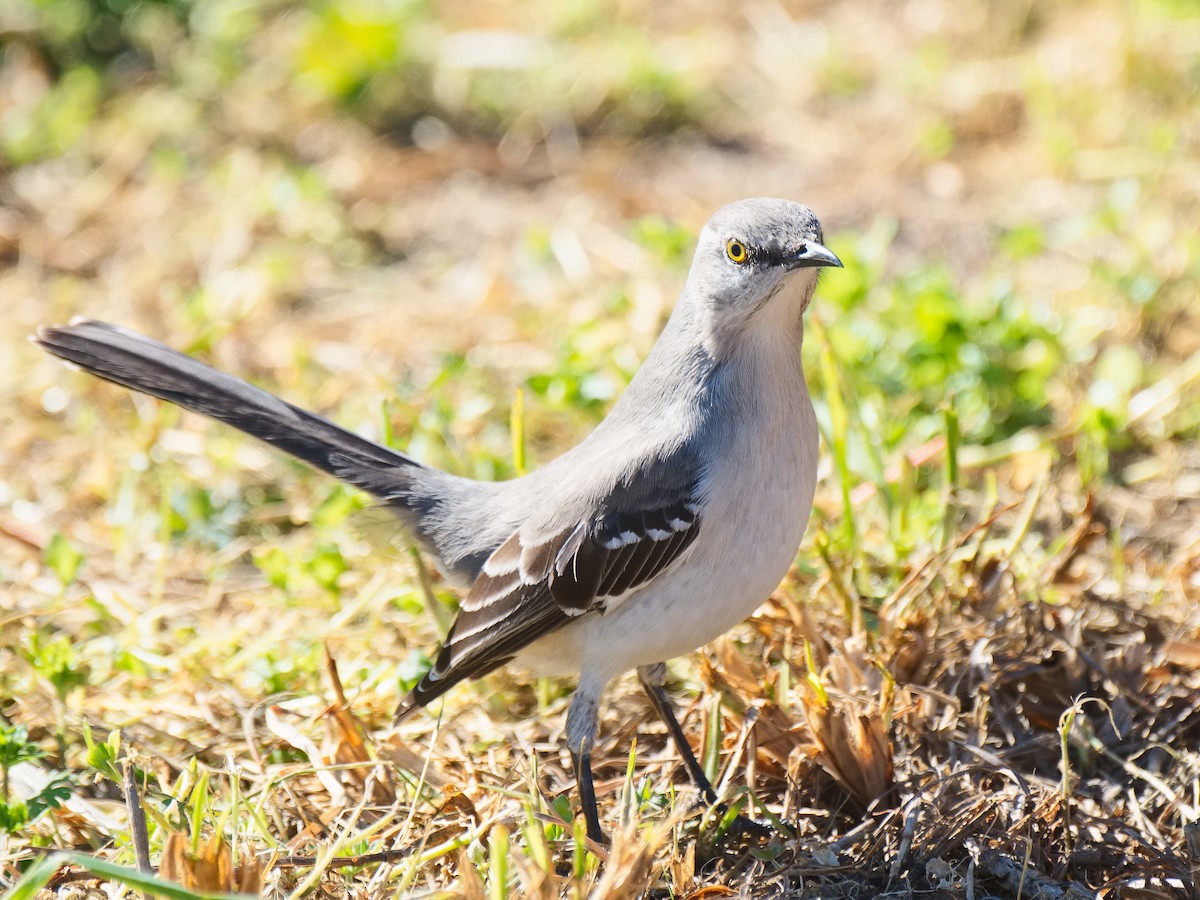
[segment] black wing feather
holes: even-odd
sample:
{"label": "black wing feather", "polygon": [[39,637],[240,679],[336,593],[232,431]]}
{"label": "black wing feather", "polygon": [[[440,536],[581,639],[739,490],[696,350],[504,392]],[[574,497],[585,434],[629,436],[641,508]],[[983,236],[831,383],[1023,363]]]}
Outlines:
{"label": "black wing feather", "polygon": [[691,544],[699,530],[694,487],[673,502],[658,508],[612,513],[559,532],[536,543],[524,544],[518,530],[492,554],[462,605],[461,612],[442,647],[432,669],[403,701],[396,715],[399,720],[463,680],[481,676],[512,659],[524,647],[588,611],[603,610],[605,600],[645,584],[669,567]]}
{"label": "black wing feather", "polygon": [[617,589],[618,581],[624,573],[630,560],[637,550],[637,544],[628,544],[615,551],[611,551],[607,562],[604,576],[597,593],[601,596],[610,596],[619,595],[625,588]]}

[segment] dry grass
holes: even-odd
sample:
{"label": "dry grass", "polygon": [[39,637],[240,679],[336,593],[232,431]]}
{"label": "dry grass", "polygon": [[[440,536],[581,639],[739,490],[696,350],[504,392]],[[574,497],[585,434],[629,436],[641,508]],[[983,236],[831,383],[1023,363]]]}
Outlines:
{"label": "dry grass", "polygon": [[[304,17],[263,8],[246,67],[211,96],[151,76],[121,82],[69,150],[8,168],[0,185],[0,341],[0,726],[23,725],[42,756],[11,767],[11,796],[34,797],[55,774],[70,774],[69,800],[24,827],[0,831],[0,888],[14,885],[35,847],[69,848],[135,868],[124,764],[133,765],[154,865],[193,892],[240,887],[276,896],[904,896],[1195,897],[1200,793],[1200,454],[1198,450],[1200,142],[1195,69],[1200,23],[1179,3],[956,5],[920,0],[898,11],[883,3],[609,9],[589,48],[644,27],[695,90],[688,128],[641,141],[594,109],[510,111],[497,141],[462,106],[442,109],[451,140],[435,150],[391,138],[292,89],[276,55],[299,39]],[[83,314],[133,326],[366,433],[386,432],[425,460],[484,478],[514,473],[510,413],[516,388],[524,385],[524,447],[533,466],[584,435],[653,341],[683,273],[674,232],[639,219],[656,214],[692,230],[722,201],[763,192],[812,204],[874,297],[913,299],[945,273],[961,306],[1004,290],[1060,336],[1065,356],[1037,391],[1047,419],[1007,434],[957,433],[903,391],[883,407],[875,392],[892,371],[838,343],[849,305],[831,276],[806,348],[828,440],[816,515],[792,576],[747,624],[672,670],[686,726],[733,805],[776,824],[769,837],[738,836],[695,808],[675,754],[633,682],[611,688],[595,759],[602,815],[617,837],[606,862],[572,842],[570,765],[559,743],[569,686],[498,673],[390,733],[389,713],[443,629],[452,599],[349,492],[228,431],[64,370],[23,342],[36,326]],[[54,83],[45,66],[16,42],[0,68],[0,103],[16,117]],[[539,27],[500,3],[439,9],[443,29]],[[43,891],[77,897],[96,874],[67,866]]]}

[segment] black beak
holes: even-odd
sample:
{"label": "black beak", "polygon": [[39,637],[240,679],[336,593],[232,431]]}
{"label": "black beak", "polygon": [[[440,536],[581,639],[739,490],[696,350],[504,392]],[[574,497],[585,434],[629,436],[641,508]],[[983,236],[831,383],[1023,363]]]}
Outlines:
{"label": "black beak", "polygon": [[810,241],[802,245],[797,253],[784,257],[783,264],[789,269],[820,267],[843,267],[841,260],[831,251],[820,243]]}

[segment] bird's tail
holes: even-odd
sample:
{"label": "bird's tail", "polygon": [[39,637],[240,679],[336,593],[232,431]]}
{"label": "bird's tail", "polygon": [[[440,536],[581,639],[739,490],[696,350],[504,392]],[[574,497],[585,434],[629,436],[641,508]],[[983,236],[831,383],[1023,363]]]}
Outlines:
{"label": "bird's tail", "polygon": [[95,320],[78,319],[67,325],[39,329],[34,341],[49,352],[107,380],[171,402],[233,426],[381,498],[391,499],[409,483],[413,470],[425,468],[407,456],[360,437],[241,380],[225,374],[145,336]]}

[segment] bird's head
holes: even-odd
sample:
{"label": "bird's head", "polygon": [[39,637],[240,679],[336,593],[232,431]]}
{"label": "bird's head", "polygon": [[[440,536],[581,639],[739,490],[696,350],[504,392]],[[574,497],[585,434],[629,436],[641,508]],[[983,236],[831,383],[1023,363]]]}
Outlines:
{"label": "bird's head", "polygon": [[717,211],[702,230],[688,280],[689,293],[703,308],[710,340],[721,346],[749,329],[799,328],[800,318],[811,299],[821,267],[842,267],[840,259],[824,246],[821,226],[813,211],[807,207],[789,200],[756,198],[739,201]]}

